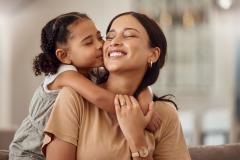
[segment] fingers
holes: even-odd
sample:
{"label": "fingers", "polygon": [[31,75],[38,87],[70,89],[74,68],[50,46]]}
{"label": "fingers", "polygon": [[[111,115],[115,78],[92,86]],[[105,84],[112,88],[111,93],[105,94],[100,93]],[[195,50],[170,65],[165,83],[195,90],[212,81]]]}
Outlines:
{"label": "fingers", "polygon": [[152,117],[153,113],[153,107],[154,103],[152,102],[150,102],[149,107],[149,109],[145,117],[145,118],[147,125],[150,121]]}
{"label": "fingers", "polygon": [[118,95],[118,99],[120,103],[120,107],[126,107],[127,103],[126,105],[126,99],[125,101],[124,95]]}
{"label": "fingers", "polygon": [[156,128],[154,120],[152,119],[150,123],[147,125],[146,129],[153,133],[156,132],[157,128]]}
{"label": "fingers", "polygon": [[126,107],[130,109],[132,107],[132,103],[128,95],[124,95],[124,98],[126,103]]}
{"label": "fingers", "polygon": [[155,132],[159,129],[161,125],[161,121],[160,117],[158,113],[154,112],[152,116],[152,118],[147,127],[148,130],[154,133]]}
{"label": "fingers", "polygon": [[137,100],[132,96],[130,96],[130,99],[132,103],[133,107],[135,107],[139,106],[139,104]]}
{"label": "fingers", "polygon": [[161,125],[161,121],[160,116],[157,112],[155,115],[156,115],[155,118],[156,116],[155,120],[156,118],[156,125],[157,129],[159,129]]}
{"label": "fingers", "polygon": [[119,96],[117,94],[114,99],[114,101],[115,109],[117,113],[120,111],[120,107]]}

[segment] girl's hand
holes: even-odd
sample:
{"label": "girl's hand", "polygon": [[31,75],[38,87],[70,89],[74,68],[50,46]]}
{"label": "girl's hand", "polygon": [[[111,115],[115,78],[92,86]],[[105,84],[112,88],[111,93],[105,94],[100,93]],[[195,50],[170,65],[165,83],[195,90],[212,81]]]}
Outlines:
{"label": "girl's hand", "polygon": [[[153,94],[151,89],[150,87],[146,87],[138,96],[137,98],[140,105],[142,111],[145,116],[148,111],[149,105],[153,98]],[[160,127],[161,125],[161,121],[159,113],[158,114],[155,110],[153,113],[153,115],[150,121],[146,127],[147,130],[153,133],[157,131]]]}
{"label": "girl's hand", "polygon": [[129,141],[135,143],[135,141],[138,141],[140,136],[144,135],[144,131],[147,125],[150,121],[153,113],[153,102],[150,103],[148,110],[148,112],[144,115],[137,101],[133,96],[123,95],[116,95],[114,101],[117,118],[121,129],[124,135],[128,142]]}
{"label": "girl's hand", "polygon": [[145,116],[147,112],[149,107],[150,102],[153,100],[153,94],[151,88],[152,87],[147,87],[142,91],[140,92],[137,98],[137,100],[140,105],[142,111]]}
{"label": "girl's hand", "polygon": [[146,129],[151,132],[153,133],[157,131],[160,127],[161,125],[161,121],[159,113],[155,111],[153,111],[153,114],[151,119],[149,123],[147,124]]}

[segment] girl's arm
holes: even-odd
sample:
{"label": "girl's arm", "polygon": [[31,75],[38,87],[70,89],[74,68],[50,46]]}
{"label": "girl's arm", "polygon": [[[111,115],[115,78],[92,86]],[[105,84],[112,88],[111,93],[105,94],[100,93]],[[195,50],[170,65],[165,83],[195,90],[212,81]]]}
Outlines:
{"label": "girl's arm", "polygon": [[56,137],[54,137],[54,138],[48,145],[46,149],[46,159],[49,160],[66,160],[76,160],[76,146],[75,146],[72,144],[65,142],[61,140]]}
{"label": "girl's arm", "polygon": [[71,87],[72,88],[89,101],[97,106],[102,109],[107,111],[108,112],[115,113],[114,102],[113,104],[115,95],[111,92],[98,86],[81,74],[75,71],[66,71],[57,76],[57,77],[54,82],[49,85],[48,88],[51,89],[60,89],[65,86]]}

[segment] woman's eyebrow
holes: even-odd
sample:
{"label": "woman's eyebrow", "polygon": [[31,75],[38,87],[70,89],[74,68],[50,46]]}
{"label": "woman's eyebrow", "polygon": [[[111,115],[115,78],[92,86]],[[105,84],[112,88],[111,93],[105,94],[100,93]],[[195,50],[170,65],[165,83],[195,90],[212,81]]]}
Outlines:
{"label": "woman's eyebrow", "polygon": [[[123,32],[124,31],[129,30],[137,31],[136,32],[140,33],[141,32],[134,28],[124,28]],[[108,31],[108,33],[111,32],[116,32],[116,30],[114,29],[110,29],[112,30]]]}
{"label": "woman's eyebrow", "polygon": [[112,29],[107,32],[107,33],[111,32],[115,32],[115,29]]}
{"label": "woman's eyebrow", "polygon": [[132,30],[137,32],[140,33],[137,29],[133,28],[125,28],[124,31],[128,30]]}

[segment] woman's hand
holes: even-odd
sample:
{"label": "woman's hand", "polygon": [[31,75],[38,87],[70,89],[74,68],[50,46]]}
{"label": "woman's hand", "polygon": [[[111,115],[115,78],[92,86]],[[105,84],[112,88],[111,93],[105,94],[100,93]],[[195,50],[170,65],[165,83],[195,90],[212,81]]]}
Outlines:
{"label": "woman's hand", "polygon": [[134,144],[135,143],[140,139],[140,137],[144,136],[144,131],[147,125],[150,121],[153,113],[153,102],[150,103],[149,107],[148,112],[144,115],[137,101],[133,96],[123,95],[116,95],[114,101],[118,122],[123,133],[125,137],[130,144]]}

